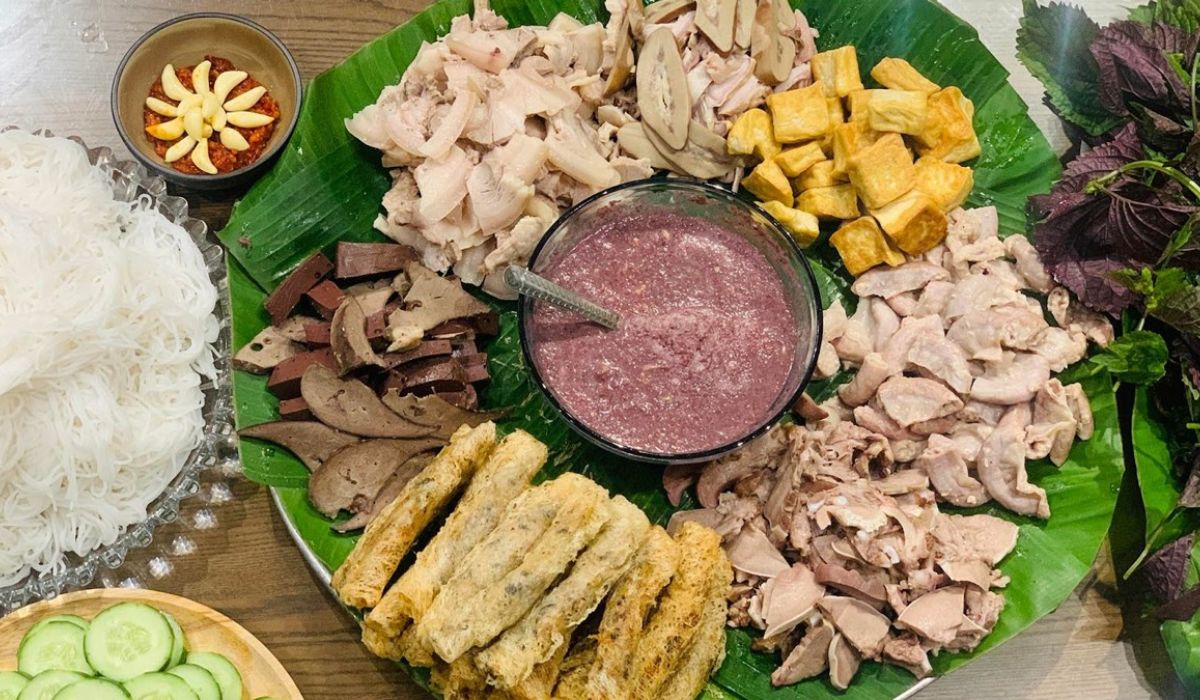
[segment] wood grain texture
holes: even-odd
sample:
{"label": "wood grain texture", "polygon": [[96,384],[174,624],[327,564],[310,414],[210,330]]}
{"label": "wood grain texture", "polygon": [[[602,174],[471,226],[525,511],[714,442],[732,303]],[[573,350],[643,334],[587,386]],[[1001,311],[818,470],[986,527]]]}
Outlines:
{"label": "wood grain texture", "polygon": [[253,698],[268,696],[279,698],[294,698],[299,696],[299,690],[284,668],[265,646],[244,628],[217,611],[183,597],[155,591],[136,589],[113,588],[74,592],[26,607],[0,620],[0,659],[7,660],[15,658],[20,642],[27,631],[40,620],[52,615],[71,614],[90,620],[102,611],[116,604],[126,602],[143,603],[174,617],[185,634],[189,651],[219,653],[232,662],[241,675],[246,694]]}
{"label": "wood grain texture", "polygon": [[[248,16],[272,30],[291,48],[306,80],[330,67],[370,39],[401,23],[425,5],[424,0],[210,0],[0,0],[0,123],[82,136],[89,144],[121,148],[107,104],[112,73],[127,48],[146,29],[173,16],[194,11],[224,11]],[[358,642],[358,628],[306,569],[263,488],[245,482],[236,487],[237,500],[218,508],[219,527],[192,535],[197,553],[175,560],[175,570],[154,586],[214,607],[244,625],[274,652],[309,700],[415,700],[426,697],[394,665],[372,658]],[[1061,608],[1016,639],[960,671],[936,682],[918,697],[929,700],[972,698],[976,700],[1185,697],[1166,660],[1155,624],[1134,611],[1122,613],[1111,567],[1103,564]],[[1040,88],[1012,55],[1020,0],[942,0],[943,4],[978,27],[982,39],[1013,73],[1012,82],[1030,105],[1033,118],[1061,148],[1061,131],[1040,99]],[[186,193],[194,214],[218,229],[225,224],[236,191],[216,194]],[[1123,12],[1120,0],[1076,0],[1101,23]]]}

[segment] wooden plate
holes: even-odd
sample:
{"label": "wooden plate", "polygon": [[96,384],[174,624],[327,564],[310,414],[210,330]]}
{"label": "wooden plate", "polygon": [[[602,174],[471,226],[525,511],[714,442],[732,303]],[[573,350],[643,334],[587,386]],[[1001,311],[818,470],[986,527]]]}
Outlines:
{"label": "wooden plate", "polygon": [[241,673],[248,698],[268,696],[282,700],[302,700],[301,693],[285,669],[264,645],[240,625],[219,612],[188,599],[169,594],[141,589],[110,588],[88,590],[71,593],[24,607],[0,619],[0,669],[15,668],[18,645],[26,631],[39,620],[49,615],[74,614],[89,620],[101,611],[119,602],[141,602],[172,615],[184,630],[189,650],[217,652],[227,657]]}

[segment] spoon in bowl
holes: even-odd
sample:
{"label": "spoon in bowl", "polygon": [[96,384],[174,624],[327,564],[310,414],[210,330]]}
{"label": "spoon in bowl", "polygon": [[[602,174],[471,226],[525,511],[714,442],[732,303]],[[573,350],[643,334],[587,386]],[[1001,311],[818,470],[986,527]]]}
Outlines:
{"label": "spoon in bowl", "polygon": [[508,286],[519,294],[574,312],[591,321],[613,330],[618,328],[620,317],[616,312],[606,309],[563,287],[525,268],[511,265],[505,271],[504,279]]}

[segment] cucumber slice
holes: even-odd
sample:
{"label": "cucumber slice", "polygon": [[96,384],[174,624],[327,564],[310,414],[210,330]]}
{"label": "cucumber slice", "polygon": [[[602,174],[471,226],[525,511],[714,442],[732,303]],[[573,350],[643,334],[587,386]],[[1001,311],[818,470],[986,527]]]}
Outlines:
{"label": "cucumber slice", "polygon": [[53,696],[53,700],[129,700],[129,695],[119,684],[105,679],[95,678],[90,678],[73,683],[60,690]]}
{"label": "cucumber slice", "polygon": [[156,609],[140,603],[122,603],[104,610],[94,618],[86,634],[85,645],[87,660],[100,675],[121,682],[129,681],[143,674],[164,669],[170,660],[175,639],[167,619]]}
{"label": "cucumber slice", "polygon": [[35,632],[24,637],[18,649],[18,670],[30,678],[48,670],[57,670],[78,672],[84,675],[93,675],[93,670],[88,663],[84,651],[85,631],[73,623],[60,621],[48,623]]}
{"label": "cucumber slice", "polygon": [[174,617],[164,611],[161,613],[170,625],[174,638],[174,642],[172,647],[170,659],[167,666],[168,669],[179,665],[183,660],[186,653],[186,638],[182,629]]}
{"label": "cucumber slice", "polygon": [[76,615],[64,614],[62,615],[56,615],[44,618],[33,625],[26,633],[25,637],[27,638],[49,623],[56,622],[67,622],[75,625],[86,631],[89,625],[88,620]]}
{"label": "cucumber slice", "polygon": [[219,654],[211,652],[196,652],[188,655],[188,664],[198,666],[210,672],[216,681],[221,691],[221,700],[242,700],[243,694],[243,687],[241,675],[233,664],[225,657]]}
{"label": "cucumber slice", "polygon": [[153,672],[141,675],[125,683],[125,687],[133,700],[198,700],[198,696],[183,679],[167,673]]}
{"label": "cucumber slice", "polygon": [[87,677],[82,674],[70,671],[50,670],[33,677],[18,696],[18,700],[53,700],[54,695],[64,688]]}
{"label": "cucumber slice", "polygon": [[178,676],[186,682],[201,700],[222,700],[221,690],[212,673],[202,667],[191,664],[182,664],[169,670],[168,673]]}
{"label": "cucumber slice", "polygon": [[18,696],[23,688],[28,684],[29,680],[26,676],[18,672],[12,671],[2,671],[0,674],[0,700],[17,700]]}

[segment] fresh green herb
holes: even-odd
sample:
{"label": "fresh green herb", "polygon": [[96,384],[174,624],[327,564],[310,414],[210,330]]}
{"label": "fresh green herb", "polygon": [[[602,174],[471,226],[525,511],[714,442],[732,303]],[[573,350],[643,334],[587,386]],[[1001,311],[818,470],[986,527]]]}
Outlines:
{"label": "fresh green herb", "polygon": [[1119,381],[1139,385],[1151,384],[1164,376],[1169,353],[1164,339],[1157,333],[1141,330],[1127,333],[1113,341],[1105,350],[1093,357],[1092,362],[1106,369]]}

